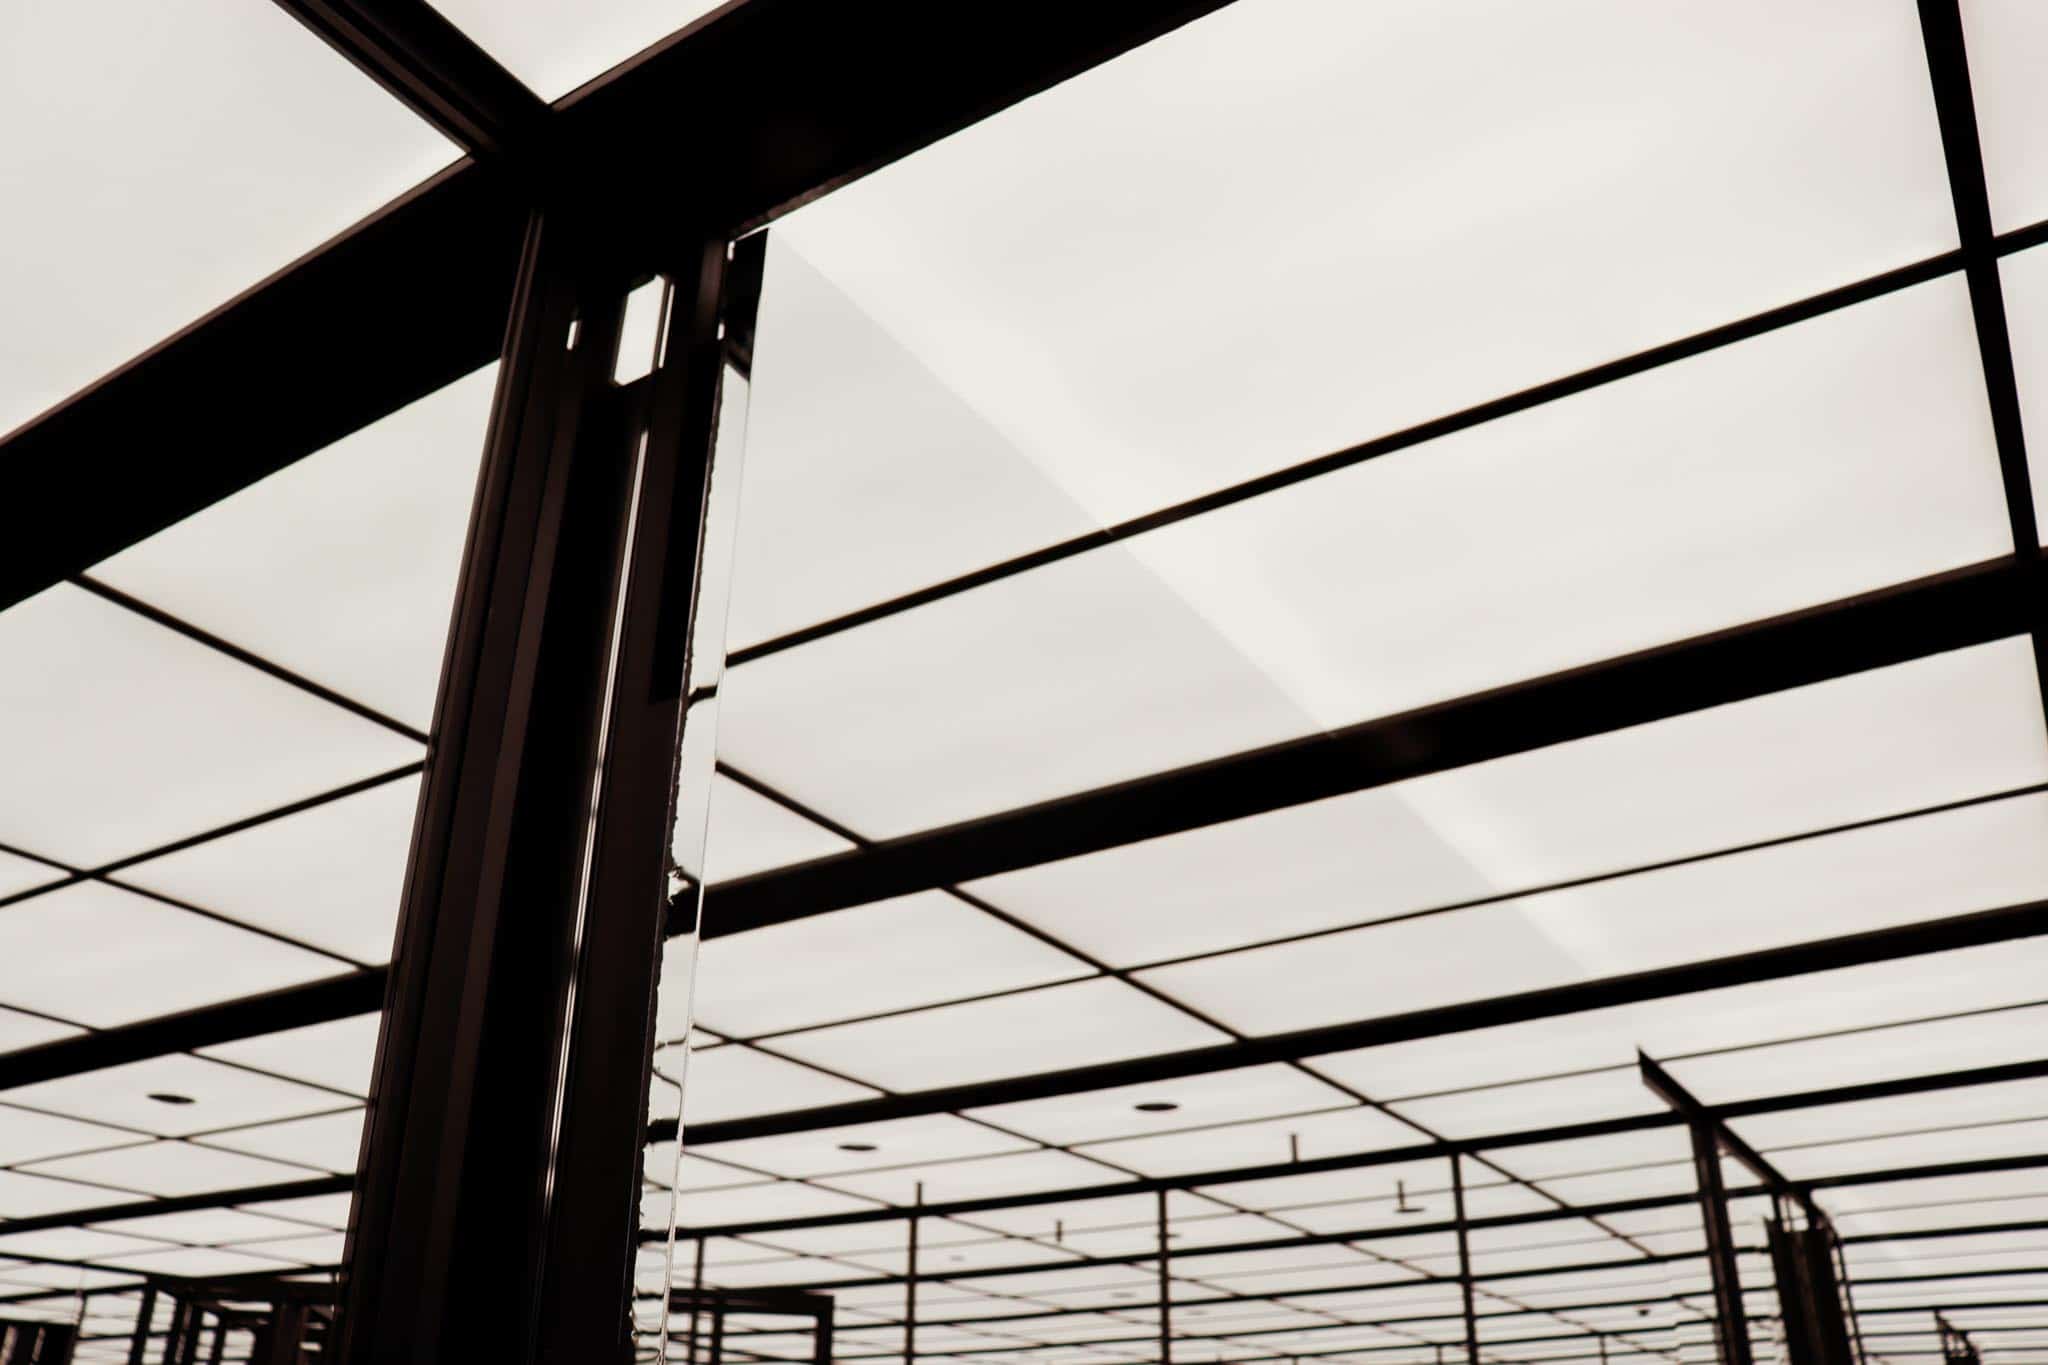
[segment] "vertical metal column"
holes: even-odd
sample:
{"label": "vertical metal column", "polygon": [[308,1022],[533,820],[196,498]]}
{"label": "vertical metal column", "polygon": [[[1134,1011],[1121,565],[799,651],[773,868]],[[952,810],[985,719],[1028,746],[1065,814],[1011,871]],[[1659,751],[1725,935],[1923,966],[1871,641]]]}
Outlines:
{"label": "vertical metal column", "polygon": [[1156,1223],[1159,1354],[1161,1365],[1171,1365],[1172,1355],[1171,1299],[1168,1258],[1169,1250],[1168,1192],[1162,1189],[1156,1192]]}
{"label": "vertical metal column", "polygon": [[832,1365],[835,1330],[835,1305],[828,1295],[814,1327],[814,1352],[813,1365]]}
{"label": "vertical metal column", "polygon": [[1693,1123],[1690,1130],[1697,1189],[1714,1291],[1716,1338],[1721,1365],[1752,1365],[1746,1313],[1721,1172],[1718,1141],[1710,1123]]}
{"label": "vertical metal column", "polygon": [[128,1365],[143,1365],[148,1340],[156,1307],[157,1290],[155,1284],[145,1284],[128,1358]]}
{"label": "vertical metal column", "polygon": [[[628,263],[613,250],[615,217],[547,210],[529,225],[447,655],[388,993],[349,1238],[349,1276],[337,1354],[341,1365],[388,1365],[482,1359],[509,1365],[628,1360],[633,1345],[633,1269],[656,982],[668,910],[669,821],[678,782],[701,786],[711,774],[678,772],[677,741],[689,651],[722,361],[717,334],[728,244],[681,231],[666,262]],[[661,361],[644,383],[624,389],[613,380],[625,294],[655,264],[673,290]]]}
{"label": "vertical metal column", "polygon": [[688,1365],[697,1365],[699,1332],[704,1277],[705,1239],[700,1235],[696,1240],[693,1261],[692,1295],[687,1354]]}
{"label": "vertical metal column", "polygon": [[907,1259],[905,1283],[904,1358],[905,1365],[914,1365],[916,1358],[917,1289],[919,1274],[919,1232],[923,1199],[923,1185],[921,1181],[915,1184],[913,1211],[908,1221],[907,1238]]}
{"label": "vertical metal column", "polygon": [[1452,1152],[1450,1159],[1463,1320],[1467,1365],[1478,1365],[1478,1349],[1474,1287],[1469,1244],[1469,1233],[1462,1175],[1462,1153]]}

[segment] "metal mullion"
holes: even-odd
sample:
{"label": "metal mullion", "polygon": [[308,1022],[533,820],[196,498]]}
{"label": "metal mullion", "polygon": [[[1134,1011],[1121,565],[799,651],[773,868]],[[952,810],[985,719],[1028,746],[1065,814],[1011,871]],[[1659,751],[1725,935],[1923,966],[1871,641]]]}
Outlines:
{"label": "metal mullion", "polygon": [[[1976,334],[1976,339],[2015,553],[2024,562],[2040,562],[2041,546],[2000,268],[2001,246],[1993,224],[1959,0],[1918,0],[1919,19]],[[2031,632],[2039,688],[2044,709],[2048,709],[2048,636],[2038,615]]]}
{"label": "metal mullion", "polygon": [[[532,1316],[549,1269],[547,1215],[554,1097],[546,1092],[547,1060],[573,1022],[562,1013],[567,967],[560,954],[575,901],[625,510],[626,451],[608,381],[627,272],[563,210],[531,218],[433,726],[440,745],[427,771],[378,1052],[377,1075],[349,1232],[349,1278],[338,1356],[359,1364],[463,1346],[508,1362],[534,1358]],[[583,1319],[592,1341],[625,1327]],[[570,350],[571,317],[580,319],[581,339]]]}

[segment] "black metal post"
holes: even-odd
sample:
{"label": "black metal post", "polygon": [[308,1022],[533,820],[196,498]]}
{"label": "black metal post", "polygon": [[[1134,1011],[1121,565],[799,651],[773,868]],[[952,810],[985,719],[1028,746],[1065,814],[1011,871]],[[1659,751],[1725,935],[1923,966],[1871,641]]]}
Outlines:
{"label": "black metal post", "polygon": [[155,1284],[145,1284],[128,1358],[128,1365],[142,1365],[156,1308],[157,1290]]}
{"label": "black metal post", "polygon": [[225,1318],[220,1318],[215,1324],[209,1358],[209,1365],[221,1365],[224,1351],[227,1322]]}
{"label": "black metal post", "polygon": [[701,1236],[696,1239],[693,1263],[692,1293],[687,1354],[688,1365],[697,1365],[699,1330],[704,1277],[705,1239]]}
{"label": "black metal post", "polygon": [[1695,1122],[1690,1129],[1697,1190],[1705,1236],[1715,1302],[1715,1326],[1721,1365],[1752,1365],[1746,1313],[1721,1172],[1719,1145],[1711,1124]]}
{"label": "black metal post", "polygon": [[177,1356],[178,1365],[196,1365],[199,1344],[206,1317],[205,1309],[195,1304],[186,1318]]}
{"label": "black metal post", "polygon": [[1459,1276],[1467,1365],[1479,1365],[1474,1285],[1469,1242],[1469,1231],[1462,1175],[1462,1154],[1454,1152],[1450,1157],[1454,1214],[1459,1267]]}
{"label": "black metal post", "polygon": [[917,1290],[919,1275],[919,1233],[923,1200],[923,1182],[915,1184],[913,1210],[907,1222],[907,1258],[905,1282],[904,1348],[903,1353],[904,1365],[914,1365],[916,1358]]}
{"label": "black metal post", "polygon": [[711,1330],[709,1352],[709,1365],[722,1365],[723,1346],[725,1323],[725,1312],[723,1304],[714,1304],[710,1310],[711,1320]]}
{"label": "black metal post", "polygon": [[1157,1273],[1159,1354],[1161,1365],[1171,1365],[1172,1357],[1171,1297],[1169,1267],[1169,1231],[1168,1192],[1162,1188],[1156,1194]]}
{"label": "black metal post", "polygon": [[347,1365],[485,1358],[508,1364],[626,1360],[632,1348],[631,1292],[654,1001],[668,907],[668,821],[679,782],[702,786],[710,773],[677,773],[683,679],[698,640],[692,626],[721,363],[718,326],[728,247],[687,233],[665,269],[673,293],[662,359],[643,385],[613,383],[623,302],[634,275],[585,218],[549,211],[530,223],[448,651],[387,1000],[349,1243],[350,1275],[337,1355]]}
{"label": "black metal post", "polygon": [[833,1358],[835,1327],[835,1304],[827,1295],[820,1311],[814,1330],[814,1352],[813,1365],[831,1365]]}

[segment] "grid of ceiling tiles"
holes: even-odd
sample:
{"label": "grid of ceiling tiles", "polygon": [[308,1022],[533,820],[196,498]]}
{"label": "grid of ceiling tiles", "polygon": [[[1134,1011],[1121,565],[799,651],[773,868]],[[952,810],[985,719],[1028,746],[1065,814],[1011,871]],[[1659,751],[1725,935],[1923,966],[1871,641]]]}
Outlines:
{"label": "grid of ceiling tiles", "polygon": [[[721,742],[712,882],[1422,704],[2012,552],[1967,290],[1953,269],[1740,342],[789,647],[783,637],[901,594],[1720,323],[1953,252],[1957,234],[1913,8],[1906,1],[1664,8],[1608,0],[1355,6],[1246,0],[813,206],[775,230],[762,317]],[[1186,1048],[2043,898],[2048,751],[2026,644],[2011,640],[1272,815],[713,941],[704,949],[687,1114],[696,1123]],[[375,965],[385,957],[490,376],[477,374],[0,617],[0,731],[0,1041],[19,1048]],[[843,1360],[903,1355],[902,1222],[744,1233],[744,1224],[1249,1166],[1656,1111],[1632,1070],[1639,1045],[1710,1102],[2038,1056],[2048,952],[2022,942],[1500,1029],[972,1112],[697,1146],[679,1164],[683,1223],[736,1229],[703,1243],[707,1285],[835,1285]],[[161,32],[44,6],[21,52],[92,45],[112,99],[73,110],[71,167],[123,166],[121,213],[79,216],[63,185],[22,202],[64,207],[48,238],[150,224],[83,278],[11,252],[10,295],[53,323],[11,343],[1,424],[29,415],[349,221],[452,153],[270,7],[206,0]],[[124,1358],[141,1275],[312,1272],[338,1258],[345,1194],[254,1202],[236,1193],[352,1167],[374,1016],[8,1091],[0,1108],[0,1217],[0,1313],[84,1316],[86,1358]],[[1449,1237],[1443,1160],[1204,1185],[1169,1200],[1180,1357],[1431,1362],[1463,1340]],[[1677,1129],[1499,1149],[1467,1167],[1472,1217],[1555,1210],[1560,1218],[1474,1233],[1483,1357],[1496,1362],[1693,1352],[1709,1305],[1690,1204],[1588,1217],[1577,1208],[1691,1189]],[[1125,1195],[926,1221],[917,1354],[1105,1363],[1155,1358],[1152,1199]],[[2025,1168],[1827,1188],[1873,1358],[1928,1356],[1937,1305],[2001,1361],[2042,1358],[2048,1279],[2048,1178]],[[2044,1151],[2048,1094],[2030,1082],[1757,1116],[1735,1126],[1796,1178],[1835,1178]],[[1964,4],[1994,227],[2012,234],[2048,217],[2044,14],[2024,0]],[[443,6],[550,99],[707,7],[616,3],[573,32],[543,6]],[[2048,250],[2000,260],[2027,426],[2048,431]],[[804,1357],[787,1320],[733,1319],[733,1359]],[[1735,1206],[1753,1314],[1771,1311],[1754,1198]],[[112,155],[138,128],[176,148],[228,148],[199,193],[184,155]],[[220,1207],[110,1219],[93,1211],[190,1194]],[[0,81],[39,128],[63,92]],[[1227,1247],[1354,1232],[1292,1251]]]}
{"label": "grid of ceiling tiles", "polygon": [[[0,802],[0,1022],[9,1049],[126,1025],[377,966],[390,955],[420,769],[495,369],[480,371],[0,615],[0,654],[15,662],[0,677],[0,749],[9,756]],[[0,1234],[0,1312],[71,1316],[70,1291],[111,1289],[150,1275],[207,1277],[334,1266],[340,1260],[347,1191],[250,1203],[231,1192],[344,1176],[354,1171],[378,1017],[372,1014],[16,1087],[0,1095],[0,1216],[38,1226]],[[86,1336],[127,1337],[135,1298],[95,1293],[87,1302]],[[94,1210],[217,1193],[223,1207],[107,1218]]]}
{"label": "grid of ceiling tiles", "polygon": [[[717,883],[1322,731],[2010,554],[2014,544],[1924,48],[1913,5],[1329,4],[1245,0],[806,208],[772,230],[758,338],[707,877]],[[2048,898],[2048,742],[2029,642],[1995,642],[1382,788],[707,941],[696,978],[685,1126],[1180,1051]],[[2031,939],[1174,1081],[867,1124],[695,1142],[649,1158],[648,1227],[681,1223],[671,1281],[736,1290],[799,1286],[833,1295],[839,1360],[903,1358],[907,1224],[803,1220],[1322,1158],[1662,1112],[1636,1075],[1639,1046],[1710,1104],[2041,1058],[2048,1031],[2048,946]],[[1794,1179],[1824,1181],[1871,1360],[1938,1356],[1933,1309],[1971,1331],[1988,1360],[2048,1359],[2048,1213],[2042,1168],[1910,1173],[2048,1155],[2048,1081],[2023,1081],[1757,1115],[1732,1125]],[[1431,1362],[1464,1349],[1453,1236],[1448,1181],[1442,1158],[1202,1184],[1169,1200],[1176,1359]],[[1697,1358],[1712,1310],[1684,1131],[1671,1127],[1493,1150],[1467,1167],[1471,1217],[1557,1214],[1472,1235],[1483,1359]],[[921,1221],[916,1356],[1114,1363],[1159,1358],[1153,1196],[1109,1194]],[[2048,434],[2048,250],[2024,250],[2048,210],[2039,8],[1975,2],[1964,23],[2025,419]],[[1745,317],[1931,260],[1934,265],[1801,320],[1251,497],[1231,491],[1282,468]],[[1777,1351],[1761,1199],[1733,1206],[1759,1359]],[[727,1359],[809,1359],[801,1320],[735,1314],[720,1343]],[[686,1017],[681,981],[664,999],[662,1073],[680,1075]],[[1135,535],[979,572],[1198,499]],[[642,1320],[652,1323],[665,1267],[657,1244],[642,1257]],[[1666,1205],[1588,1217],[1581,1208],[1662,1196]]]}

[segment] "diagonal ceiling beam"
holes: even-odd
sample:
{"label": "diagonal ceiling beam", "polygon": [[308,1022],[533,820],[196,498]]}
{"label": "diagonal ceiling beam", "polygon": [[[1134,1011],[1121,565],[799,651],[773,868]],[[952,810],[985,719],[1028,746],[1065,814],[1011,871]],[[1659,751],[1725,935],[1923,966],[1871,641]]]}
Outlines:
{"label": "diagonal ceiling beam", "polygon": [[1399,714],[841,853],[722,884],[707,893],[703,922],[711,932],[733,932],[930,889],[1366,789],[2023,633],[2036,617],[2038,561],[2007,558]]}
{"label": "diagonal ceiling beam", "polygon": [[[691,1125],[691,1146],[957,1111],[1125,1085],[1156,1082],[1569,1014],[1594,1009],[2048,934],[2048,900],[1985,911],[1508,995],[1145,1057],[865,1099],[824,1107]],[[650,1141],[676,1136],[674,1119],[649,1125]]]}
{"label": "diagonal ceiling beam", "polygon": [[[0,474],[11,506],[36,509],[31,533],[0,536],[0,610],[30,596],[490,361],[499,351],[530,203],[517,178],[472,163],[457,165],[0,441]],[[1069,0],[991,0],[966,10],[949,0],[750,0],[722,10],[564,101],[555,124],[557,163],[574,168],[582,196],[653,269],[666,243],[629,241],[635,226],[710,220],[731,231],[752,225],[1220,6],[1223,0],[1124,0],[1112,6]],[[472,73],[436,98],[471,98],[481,137],[494,79]],[[404,37],[395,21],[378,42]]]}
{"label": "diagonal ceiling beam", "polygon": [[478,160],[507,166],[533,165],[546,157],[552,110],[499,63],[425,0],[274,0],[280,6],[377,83]]}

